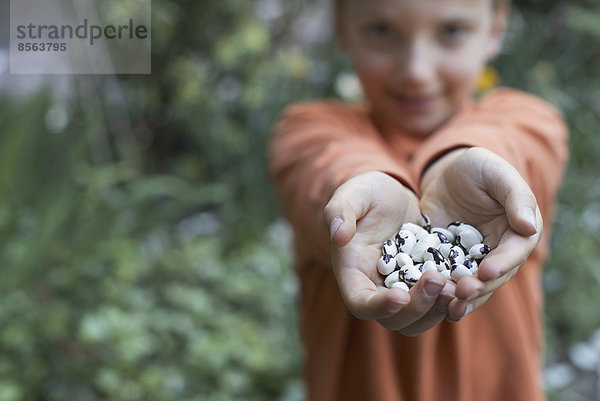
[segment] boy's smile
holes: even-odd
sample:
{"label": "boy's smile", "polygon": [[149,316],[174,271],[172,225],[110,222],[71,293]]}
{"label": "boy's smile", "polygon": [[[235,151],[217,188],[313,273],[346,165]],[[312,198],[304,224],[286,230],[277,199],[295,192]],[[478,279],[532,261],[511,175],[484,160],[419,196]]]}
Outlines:
{"label": "boy's smile", "polygon": [[494,7],[491,0],[337,0],[343,2],[338,9],[338,37],[342,46],[350,55],[366,96],[370,103],[377,123],[384,130],[402,130],[414,135],[428,135],[451,117],[472,94],[478,77],[486,62],[498,52],[503,35],[507,11],[504,7]]}

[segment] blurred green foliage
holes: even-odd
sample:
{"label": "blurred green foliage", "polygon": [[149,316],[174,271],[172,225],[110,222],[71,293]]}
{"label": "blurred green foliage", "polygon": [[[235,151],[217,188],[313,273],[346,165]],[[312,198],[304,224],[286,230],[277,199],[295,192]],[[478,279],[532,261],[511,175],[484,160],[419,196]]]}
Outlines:
{"label": "blurred green foliage", "polygon": [[[51,87],[25,99],[0,91],[0,258],[3,262],[0,283],[0,400],[303,400],[300,375],[302,353],[297,334],[296,309],[297,286],[293,273],[288,229],[280,219],[267,173],[267,141],[273,125],[285,105],[301,99],[339,95],[339,77],[349,71],[348,61],[335,48],[323,2],[266,0],[244,2],[157,0],[152,2],[152,76],[70,76],[68,91],[58,96]],[[598,374],[573,362],[572,347],[588,340],[600,325],[598,285],[600,281],[600,189],[596,177],[599,166],[600,80],[600,6],[591,2],[556,0],[549,2],[531,1],[515,3],[504,53],[494,62],[504,84],[533,92],[556,104],[567,116],[572,133],[572,157],[559,200],[552,255],[545,272],[547,344],[547,365],[562,363],[574,376],[569,382],[548,385],[553,400],[576,400],[593,398]]]}

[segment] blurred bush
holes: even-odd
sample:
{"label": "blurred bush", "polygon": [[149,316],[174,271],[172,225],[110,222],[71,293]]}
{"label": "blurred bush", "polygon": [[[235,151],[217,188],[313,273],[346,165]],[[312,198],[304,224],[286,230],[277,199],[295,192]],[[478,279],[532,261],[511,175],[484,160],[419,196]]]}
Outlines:
{"label": "blurred bush", "polygon": [[[600,64],[600,3],[554,1],[551,7],[545,2],[533,2],[529,5],[518,4],[513,11],[505,53],[497,60],[498,68],[505,83],[536,94],[555,104],[566,116],[571,133],[570,143],[571,157],[559,197],[552,241],[552,254],[544,272],[543,283],[546,296],[545,314],[546,318],[546,384],[551,400],[586,400],[599,398],[600,370],[600,316],[598,312],[600,275],[597,261],[600,256],[600,188],[597,184],[597,173],[600,167],[600,97],[598,93]],[[587,349],[585,355],[580,352],[583,348]]]}
{"label": "blurred bush", "polygon": [[[0,256],[3,268],[0,283],[0,400],[302,400],[304,393],[300,378],[301,355],[296,322],[296,285],[289,248],[289,230],[279,218],[267,175],[266,143],[272,127],[285,105],[301,99],[331,96],[354,97],[357,89],[346,59],[334,47],[325,1],[259,0],[245,2],[153,0],[152,76],[75,76],[69,78],[69,90],[57,97],[52,87],[24,99],[0,92]],[[567,116],[572,133],[572,158],[560,196],[551,258],[545,272],[547,344],[546,384],[552,400],[592,399],[596,393],[600,352],[599,294],[600,188],[596,183],[600,152],[598,76],[600,57],[600,6],[589,2],[556,0],[551,2],[529,1],[515,4],[504,53],[493,63],[502,83],[536,93],[557,105]]]}

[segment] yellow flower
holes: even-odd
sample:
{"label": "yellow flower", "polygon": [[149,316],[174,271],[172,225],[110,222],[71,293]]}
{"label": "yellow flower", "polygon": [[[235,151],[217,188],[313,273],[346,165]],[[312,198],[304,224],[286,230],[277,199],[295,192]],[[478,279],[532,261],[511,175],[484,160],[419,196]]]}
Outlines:
{"label": "yellow flower", "polygon": [[494,68],[487,66],[481,73],[478,80],[477,87],[477,92],[483,92],[491,89],[498,85],[500,78],[498,72]]}

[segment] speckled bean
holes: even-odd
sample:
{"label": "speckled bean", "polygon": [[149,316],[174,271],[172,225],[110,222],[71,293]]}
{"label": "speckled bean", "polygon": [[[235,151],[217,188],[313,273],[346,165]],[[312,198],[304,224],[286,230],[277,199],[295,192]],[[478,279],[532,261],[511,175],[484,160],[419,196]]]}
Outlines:
{"label": "speckled bean", "polygon": [[420,217],[418,221],[419,225],[423,228],[428,232],[432,231],[431,230],[431,223],[430,219],[426,214],[422,213],[420,213]]}
{"label": "speckled bean", "polygon": [[410,286],[413,286],[418,281],[422,274],[419,270],[419,269],[413,266],[407,268],[405,273],[404,274],[404,282]]}
{"label": "speckled bean", "polygon": [[412,265],[414,264],[412,259],[409,254],[403,252],[399,252],[396,256],[395,259],[396,263],[399,268],[401,268],[406,265]]}
{"label": "speckled bean", "polygon": [[442,254],[437,248],[429,247],[426,251],[424,255],[424,259],[427,263],[427,261],[431,261],[436,265],[436,270],[440,271],[445,270],[449,268],[448,264]]}
{"label": "speckled bean", "polygon": [[[453,233],[449,230],[445,228],[439,227],[435,227],[431,229],[431,233],[439,233],[443,235],[447,238],[448,242],[454,242],[454,240],[455,238]],[[444,241],[441,242],[444,243]]]}
{"label": "speckled bean", "polygon": [[426,231],[426,230],[417,224],[409,222],[408,223],[404,223],[401,227],[401,230],[407,230],[411,232],[416,235],[418,233],[422,231]]}
{"label": "speckled bean", "polygon": [[489,246],[483,243],[483,238],[477,229],[471,225],[458,221],[450,223],[447,228],[432,227],[428,216],[422,214],[417,223],[405,223],[393,239],[385,242],[382,246],[383,256],[377,261],[377,268],[380,274],[385,276],[384,283],[387,288],[401,288],[406,291],[418,281],[424,272],[436,270],[442,274],[446,280],[457,282],[463,277],[475,275],[479,268],[479,261],[492,250]]}
{"label": "speckled bean", "polygon": [[482,242],[483,238],[479,232],[473,229],[466,228],[468,229],[462,229],[456,236],[455,242],[456,242],[466,250],[468,251],[472,246]]}
{"label": "speckled bean", "polygon": [[453,281],[458,282],[461,278],[469,276],[472,276],[473,274],[467,267],[461,264],[453,264],[451,268],[451,277]]}
{"label": "speckled bean", "polygon": [[434,261],[430,260],[424,262],[421,268],[421,272],[424,273],[428,271],[438,271],[437,267]]}
{"label": "speckled bean", "polygon": [[491,251],[491,248],[487,245],[482,243],[478,243],[469,248],[469,254],[472,258],[477,259],[481,259]]}
{"label": "speckled bean", "polygon": [[385,287],[390,288],[395,283],[400,282],[400,272],[397,270],[390,274],[385,278],[384,283]]}
{"label": "speckled bean", "polygon": [[379,259],[377,263],[377,269],[380,274],[386,276],[395,270],[397,265],[396,260],[395,258],[388,254],[383,254]]}
{"label": "speckled bean", "polygon": [[477,272],[479,267],[477,261],[471,257],[469,256],[467,256],[463,264],[474,274]]}
{"label": "speckled bean", "polygon": [[436,234],[429,234],[420,240],[416,244],[413,250],[410,254],[415,262],[424,262],[424,255],[426,251],[429,247],[437,248],[440,244],[440,241]]}
{"label": "speckled bean", "polygon": [[399,251],[410,255],[414,248],[417,242],[417,240],[414,233],[408,230],[403,229],[398,232],[395,237],[396,244]]}
{"label": "speckled bean", "polygon": [[398,254],[398,249],[394,240],[387,240],[383,245],[383,253],[391,256],[394,257]]}
{"label": "speckled bean", "polygon": [[409,288],[407,284],[401,281],[400,281],[393,283],[391,286],[391,288],[399,288],[407,292],[409,291]]}
{"label": "speckled bean", "polygon": [[443,256],[443,257],[447,259],[450,251],[454,245],[451,243],[442,243],[438,248],[438,249]]}
{"label": "speckled bean", "polygon": [[453,246],[450,251],[448,255],[448,259],[452,265],[457,264],[459,265],[464,263],[465,258],[465,254],[463,250],[460,246]]}

